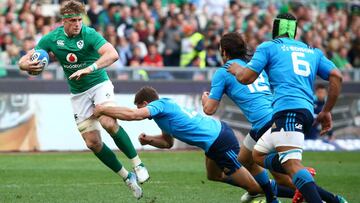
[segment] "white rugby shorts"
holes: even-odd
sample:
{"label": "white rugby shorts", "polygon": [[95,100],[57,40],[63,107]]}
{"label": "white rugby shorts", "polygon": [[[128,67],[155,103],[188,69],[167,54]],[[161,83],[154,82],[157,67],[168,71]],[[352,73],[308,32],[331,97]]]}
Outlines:
{"label": "white rugby shorts", "polygon": [[95,105],[110,102],[115,103],[114,92],[114,87],[111,81],[109,80],[108,80],[98,84],[82,93],[76,94],[71,94],[71,101],[75,120],[77,124],[78,124],[92,116]]}

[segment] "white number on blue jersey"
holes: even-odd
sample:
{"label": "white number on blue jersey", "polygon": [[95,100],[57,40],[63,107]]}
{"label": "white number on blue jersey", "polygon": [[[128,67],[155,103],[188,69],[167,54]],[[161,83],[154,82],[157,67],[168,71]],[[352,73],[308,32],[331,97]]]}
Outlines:
{"label": "white number on blue jersey", "polygon": [[265,80],[265,79],[261,73],[256,80],[251,84],[247,85],[251,93],[263,91],[269,90],[269,87],[266,85]]}
{"label": "white number on blue jersey", "polygon": [[[307,61],[299,59],[299,57],[305,57],[305,54],[301,52],[292,52],[291,54],[293,65],[294,72],[298,75],[302,76],[307,77],[311,74],[310,65]],[[301,66],[302,68],[299,67]]]}

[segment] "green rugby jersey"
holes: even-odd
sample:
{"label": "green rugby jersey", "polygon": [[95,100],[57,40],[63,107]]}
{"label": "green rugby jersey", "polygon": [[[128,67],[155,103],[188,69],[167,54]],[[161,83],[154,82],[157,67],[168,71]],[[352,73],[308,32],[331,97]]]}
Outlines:
{"label": "green rugby jersey", "polygon": [[99,69],[83,77],[79,80],[68,80],[69,76],[78,70],[88,67],[100,58],[97,50],[107,42],[103,37],[92,28],[83,25],[80,34],[71,38],[66,35],[63,26],[59,27],[42,37],[42,38],[34,49],[43,49],[49,52],[53,52],[55,56],[60,63],[65,73],[71,93],[75,94],[83,92],[100,83],[110,79],[104,69]]}

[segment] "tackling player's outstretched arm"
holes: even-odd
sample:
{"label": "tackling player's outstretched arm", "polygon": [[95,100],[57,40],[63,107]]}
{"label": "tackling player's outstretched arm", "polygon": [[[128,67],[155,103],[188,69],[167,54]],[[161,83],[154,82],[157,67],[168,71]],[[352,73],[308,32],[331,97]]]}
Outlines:
{"label": "tackling player's outstretched arm", "polygon": [[147,135],[144,133],[140,134],[138,139],[142,146],[143,145],[150,145],[159,148],[170,148],[173,146],[174,142],[174,138],[166,133],[164,132],[163,131],[161,135],[151,136]]}
{"label": "tackling player's outstretched arm", "polygon": [[94,114],[96,117],[100,117],[101,115],[105,115],[121,120],[125,120],[129,121],[136,120],[142,120],[150,117],[150,113],[147,107],[145,107],[137,109],[133,109],[125,107],[115,107],[111,106],[97,105],[94,110]]}

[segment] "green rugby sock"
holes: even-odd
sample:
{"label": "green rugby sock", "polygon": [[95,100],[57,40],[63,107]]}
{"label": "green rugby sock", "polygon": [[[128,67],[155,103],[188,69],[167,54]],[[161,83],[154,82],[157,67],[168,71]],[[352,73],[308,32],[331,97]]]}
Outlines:
{"label": "green rugby sock", "polygon": [[103,146],[100,152],[96,153],[94,153],[104,164],[116,173],[119,172],[122,167],[122,165],[117,158],[113,151],[108,148],[104,142],[103,145]]}
{"label": "green rugby sock", "polygon": [[131,159],[137,156],[137,153],[128,135],[125,131],[120,125],[119,128],[119,129],[115,135],[112,135],[112,137],[115,143],[120,150],[130,159]]}

